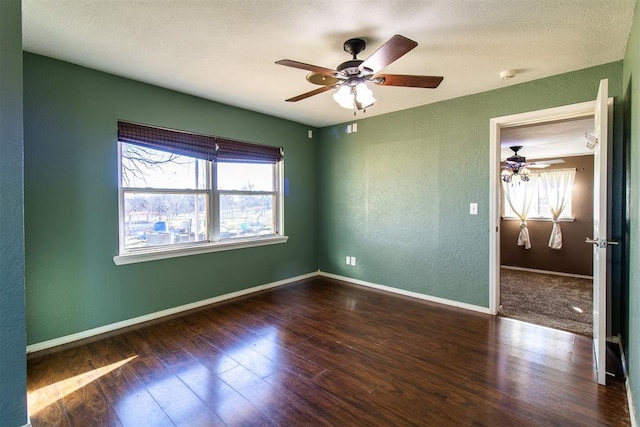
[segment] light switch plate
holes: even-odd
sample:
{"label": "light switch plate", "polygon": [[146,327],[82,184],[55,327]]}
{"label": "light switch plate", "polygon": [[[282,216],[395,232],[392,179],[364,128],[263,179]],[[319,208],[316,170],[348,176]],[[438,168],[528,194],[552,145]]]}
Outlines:
{"label": "light switch plate", "polygon": [[477,215],[478,213],[478,204],[476,203],[470,203],[469,211],[470,215]]}

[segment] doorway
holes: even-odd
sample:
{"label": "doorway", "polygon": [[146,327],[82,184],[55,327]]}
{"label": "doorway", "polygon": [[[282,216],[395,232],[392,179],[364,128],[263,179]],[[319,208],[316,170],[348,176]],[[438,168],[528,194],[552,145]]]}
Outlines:
{"label": "doorway", "polygon": [[[517,126],[503,127],[500,136],[502,171],[506,173],[509,183],[502,183],[501,202],[500,245],[501,249],[500,300],[498,315],[587,336],[592,336],[592,274],[593,268],[591,248],[583,242],[585,237],[591,235],[593,227],[593,179],[594,169],[593,150],[589,148],[585,135],[594,132],[594,118],[590,116]],[[514,197],[522,195],[525,190],[532,190],[526,223],[529,243],[526,247],[518,242],[522,224],[507,200],[507,194]],[[526,159],[528,173],[526,182],[517,175],[507,175],[514,170],[506,167],[505,160],[513,155],[513,148],[519,149],[518,155]],[[564,207],[555,226],[550,206],[559,202],[561,193]],[[558,190],[555,197],[547,197],[545,182],[549,184],[551,191]],[[561,176],[567,178],[562,189],[555,189]],[[551,249],[550,240],[552,236],[555,248]]]}
{"label": "doorway", "polygon": [[609,117],[612,110],[612,99],[608,99],[608,80],[604,79],[600,83],[595,101],[576,104],[490,119],[490,270],[489,274],[490,284],[489,307],[491,313],[496,315],[500,305],[500,207],[500,143],[502,130],[511,127],[594,116],[594,182],[593,237],[586,237],[585,243],[592,245],[593,263],[593,342],[598,384],[606,384],[606,372],[605,368],[606,350],[607,315],[607,246],[615,243],[607,239],[607,148],[611,133]]}
{"label": "doorway", "polygon": [[[490,205],[493,232],[491,233],[490,256],[491,260],[490,279],[490,310],[491,314],[497,314],[500,306],[500,289],[501,245],[501,222],[502,218],[501,199],[501,182],[500,178],[501,162],[501,141],[504,133],[508,133],[510,129],[522,128],[566,121],[583,120],[593,120],[594,102],[587,102],[565,106],[491,119],[491,148],[491,172]],[[548,154],[534,154],[535,157],[553,157],[554,155],[547,151]]]}

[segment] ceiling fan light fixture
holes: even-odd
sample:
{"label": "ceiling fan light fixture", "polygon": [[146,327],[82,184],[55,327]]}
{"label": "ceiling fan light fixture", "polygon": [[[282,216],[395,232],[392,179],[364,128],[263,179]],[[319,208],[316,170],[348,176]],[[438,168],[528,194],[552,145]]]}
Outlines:
{"label": "ceiling fan light fixture", "polygon": [[511,183],[513,174],[513,171],[507,169],[503,169],[501,173],[501,177],[504,182],[508,184],[509,183]]}
{"label": "ceiling fan light fixture", "polygon": [[340,86],[333,95],[334,100],[342,107],[346,109],[355,109],[362,110],[374,104],[376,100],[373,95],[373,91],[368,87],[364,81],[360,81],[355,84],[351,83],[345,83]]}
{"label": "ceiling fan light fixture", "polygon": [[333,95],[334,100],[342,107],[348,109],[353,109],[355,96],[352,92],[352,88],[348,85],[342,84]]}
{"label": "ceiling fan light fixture", "polygon": [[355,87],[356,97],[356,101],[360,104],[362,108],[366,108],[374,104],[376,100],[373,96],[372,90],[363,82],[359,82]]}
{"label": "ceiling fan light fixture", "polygon": [[529,169],[525,166],[512,165],[508,165],[507,168],[503,169],[501,173],[501,177],[504,182],[508,184],[512,182],[514,176],[516,176],[523,182],[528,182],[530,179],[530,173]]}

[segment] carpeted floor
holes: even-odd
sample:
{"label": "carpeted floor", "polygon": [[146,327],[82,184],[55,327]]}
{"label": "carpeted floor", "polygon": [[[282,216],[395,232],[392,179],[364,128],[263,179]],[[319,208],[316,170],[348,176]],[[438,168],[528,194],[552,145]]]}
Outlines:
{"label": "carpeted floor", "polygon": [[503,316],[566,331],[588,336],[592,336],[592,280],[547,274],[501,268],[501,307],[498,313]]}

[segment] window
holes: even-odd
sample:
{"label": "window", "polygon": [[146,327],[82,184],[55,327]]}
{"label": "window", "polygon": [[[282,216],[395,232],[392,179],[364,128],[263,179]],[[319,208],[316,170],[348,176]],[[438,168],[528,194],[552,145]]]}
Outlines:
{"label": "window", "polygon": [[[550,193],[545,192],[545,188],[541,179],[537,176],[532,176],[536,181],[535,190],[527,216],[527,220],[534,220],[538,219],[545,220],[552,220],[552,215],[549,203],[549,199],[555,199],[558,188],[550,188]],[[571,186],[568,190],[565,207],[559,217],[560,220],[572,220],[572,189]],[[515,219],[518,217],[507,201],[503,190],[502,198],[503,214],[503,218]],[[516,192],[520,181],[515,178],[509,185],[516,187]]]}
{"label": "window", "polygon": [[282,206],[282,182],[283,156],[280,148],[123,122],[119,122],[120,183],[119,187],[120,207],[119,221],[120,235],[119,255],[113,259],[117,264],[271,243],[280,243],[287,240],[283,235]]}

